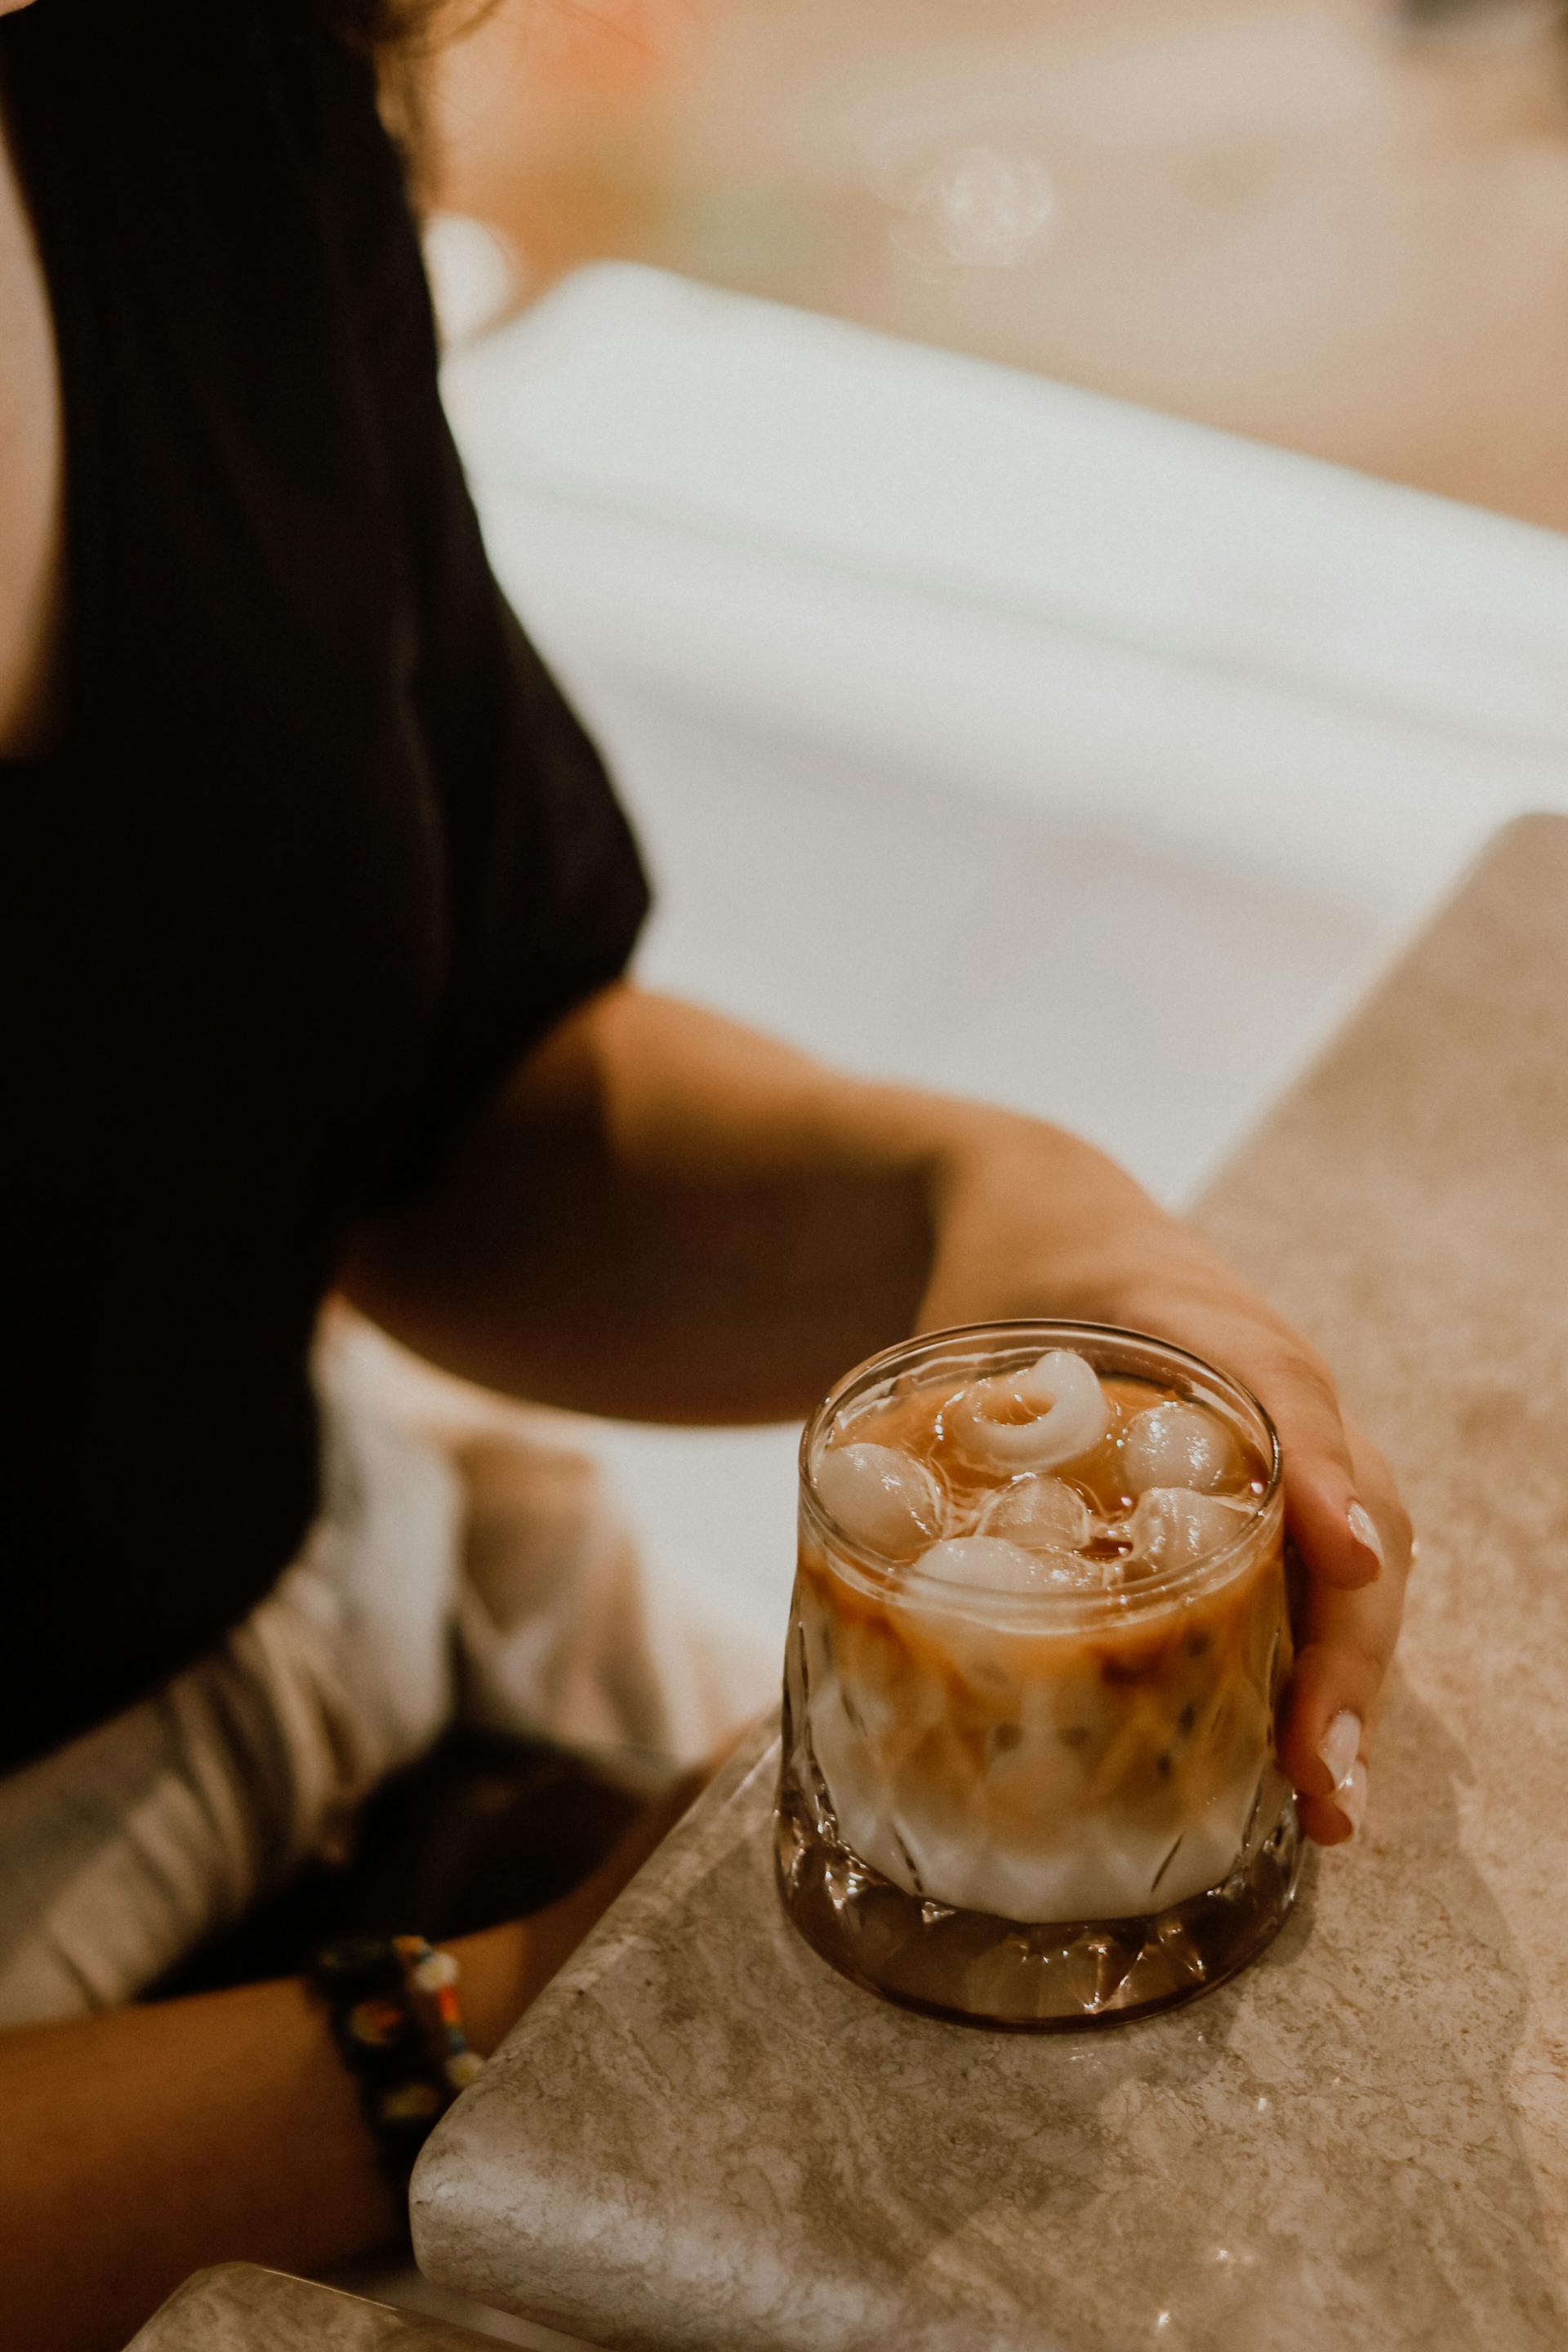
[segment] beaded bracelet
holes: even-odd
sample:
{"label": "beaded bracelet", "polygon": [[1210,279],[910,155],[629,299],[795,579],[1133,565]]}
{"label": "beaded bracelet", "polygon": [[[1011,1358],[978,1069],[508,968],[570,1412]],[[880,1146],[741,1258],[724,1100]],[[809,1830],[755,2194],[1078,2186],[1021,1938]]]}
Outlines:
{"label": "beaded bracelet", "polygon": [[405,2191],[419,2150],[439,2116],[479,2074],[482,2063],[467,2042],[458,1994],[458,1963],[415,1936],[356,1936],[331,1942],[317,1954],[310,1978],[327,2001],[333,2041],[359,2087],[361,2102],[387,2175],[399,2194]]}

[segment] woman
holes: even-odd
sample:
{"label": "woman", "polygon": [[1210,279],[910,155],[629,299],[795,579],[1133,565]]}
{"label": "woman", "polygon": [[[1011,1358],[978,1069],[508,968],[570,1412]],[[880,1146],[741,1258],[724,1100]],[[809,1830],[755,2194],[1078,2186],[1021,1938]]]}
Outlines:
{"label": "woman", "polygon": [[[1283,1745],[1309,1833],[1329,1845],[1353,1833],[1409,1557],[1409,1531],[1383,1463],[1342,1417],[1323,1365],[1195,1239],[1084,1143],[1014,1114],[851,1080],[623,978],[645,903],[635,852],[595,758],[497,594],[438,406],[429,309],[397,162],[377,120],[371,64],[333,0],[0,0],[6,165],[1,199],[0,677],[12,1082],[5,1279],[12,1382],[3,1487],[8,1641],[0,1658],[0,1824],[135,1725],[170,1725],[195,1689],[211,1738],[258,1755],[279,1726],[221,1717],[240,1649],[266,1647],[282,1689],[302,1616],[289,1598],[333,1512],[308,1368],[313,1330],[332,1286],[437,1364],[513,1395],[593,1412],[693,1422],[798,1416],[851,1361],[911,1328],[1041,1311],[1135,1325],[1183,1341],[1251,1383],[1281,1429],[1305,1591]],[[231,2252],[315,2268],[387,2234],[395,2212],[322,2004],[300,1979],[139,2008],[60,1952],[57,1915],[16,1897],[13,1928],[71,1979],[58,2013],[0,2034],[0,2336],[9,2347],[113,2345],[191,2267]],[[666,1824],[667,1805],[578,1896],[469,1941],[461,1955],[471,2041],[490,2047]],[[295,1741],[331,1740],[325,1683],[301,1672]],[[0,1854],[0,1888],[30,1885],[22,1831]]]}

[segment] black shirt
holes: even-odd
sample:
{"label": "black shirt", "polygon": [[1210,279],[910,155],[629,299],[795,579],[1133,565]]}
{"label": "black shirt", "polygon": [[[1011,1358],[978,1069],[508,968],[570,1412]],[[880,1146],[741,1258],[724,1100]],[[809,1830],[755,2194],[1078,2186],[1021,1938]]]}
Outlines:
{"label": "black shirt", "polygon": [[306,1349],[346,1228],[426,1192],[507,1066],[571,1005],[623,968],[646,906],[637,856],[596,756],[498,594],[437,399],[430,307],[397,162],[378,123],[370,71],[314,26],[306,0],[43,0],[0,21],[0,72],[54,305],[65,398],[70,626],[63,740],[46,760],[0,765],[0,924],[7,1096],[0,1161],[0,1293],[5,1370],[0,1433],[0,1769],[56,1745],[153,1688],[249,1611],[295,1550],[317,1505],[316,1436]]}

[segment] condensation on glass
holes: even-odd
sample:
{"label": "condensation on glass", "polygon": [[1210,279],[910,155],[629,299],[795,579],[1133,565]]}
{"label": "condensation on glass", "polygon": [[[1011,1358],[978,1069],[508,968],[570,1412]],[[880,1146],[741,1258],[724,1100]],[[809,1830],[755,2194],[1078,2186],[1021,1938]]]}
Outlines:
{"label": "condensation on glass", "polygon": [[[1274,1711],[1290,1662],[1278,1441],[1265,1412],[1241,1387],[1177,1347],[1111,1328],[1033,1320],[947,1331],[888,1350],[846,1376],[812,1418],[802,1440],[799,1556],[786,1661],[775,1857],[787,1915],[818,1953],[861,1986],[921,2010],[996,2026],[1049,2029],[1127,2019],[1188,2000],[1226,1979],[1265,1948],[1289,1909],[1300,1856],[1294,1803],[1274,1753]],[[1078,1411],[1077,1455],[1056,1460],[1028,1432],[1064,1428]]]}

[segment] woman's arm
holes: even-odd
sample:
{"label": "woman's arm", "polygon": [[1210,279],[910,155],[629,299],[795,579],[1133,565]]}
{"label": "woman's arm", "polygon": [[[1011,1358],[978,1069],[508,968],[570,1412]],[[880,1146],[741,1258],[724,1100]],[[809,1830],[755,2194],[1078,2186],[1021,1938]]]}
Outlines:
{"label": "woman's arm", "polygon": [[[299,1978],[0,2033],[0,2343],[7,2352],[116,2352],[184,2277],[210,2263],[240,2257],[304,2273],[322,2269],[394,2237],[397,2210],[321,2004]],[[488,2056],[691,1799],[700,1776],[691,1776],[646,1814],[584,1885],[541,1913],[456,1942],[468,2039]]]}
{"label": "woman's arm", "polygon": [[1398,1624],[1409,1554],[1409,1528],[1382,1458],[1344,1423],[1322,1361],[1192,1233],[1095,1150],[1044,1122],[941,1096],[856,1081],[699,1009],[623,986],[604,992],[563,1023],[514,1075],[431,1207],[362,1234],[342,1272],[348,1294],[394,1334],[446,1368],[503,1390],[586,1411],[665,1421],[740,1421],[800,1415],[858,1358],[914,1330],[1012,1315],[1050,1314],[1127,1324],[1185,1343],[1252,1386],[1274,1416],[1286,1451],[1288,1521],[1308,1573],[1298,1620],[1302,1652],[1283,1739],[1310,1833],[1328,1843],[1349,1833],[1363,1785],[1333,1802],[1337,1779],[1318,1753],[1336,1716],[1352,1717],[1363,1760]]}
{"label": "woman's arm", "polygon": [[347,1294],[386,1328],[447,1369],[535,1401],[632,1418],[675,1422],[759,1421],[797,1416],[858,1356],[910,1328],[931,1263],[936,1150],[963,1115],[939,1099],[853,1083],[784,1047],[685,1004],[621,986],[601,994],[557,1027],[498,1097],[439,1198],[425,1213],[363,1233],[342,1273]]}

